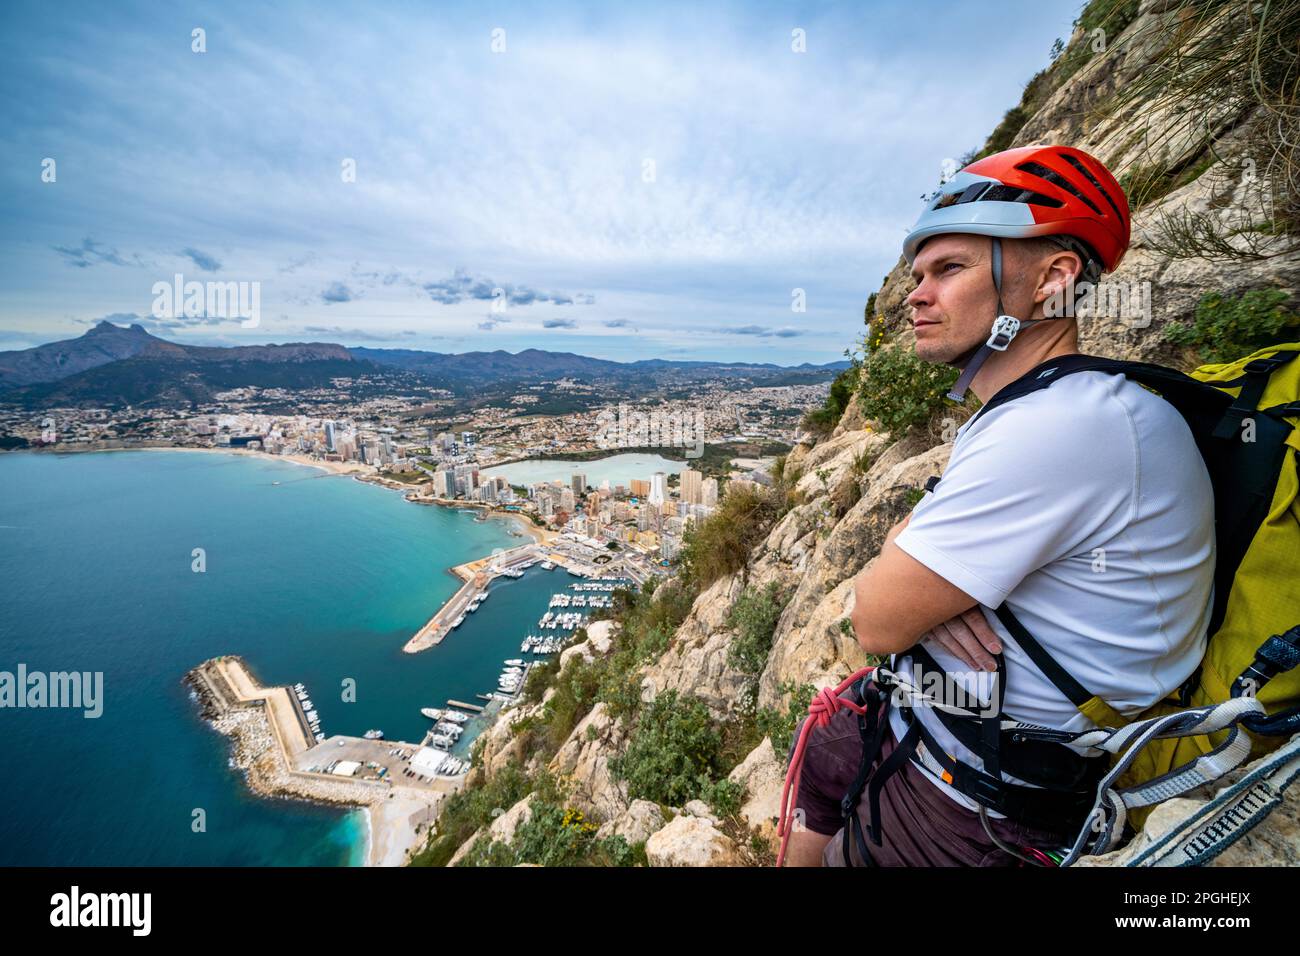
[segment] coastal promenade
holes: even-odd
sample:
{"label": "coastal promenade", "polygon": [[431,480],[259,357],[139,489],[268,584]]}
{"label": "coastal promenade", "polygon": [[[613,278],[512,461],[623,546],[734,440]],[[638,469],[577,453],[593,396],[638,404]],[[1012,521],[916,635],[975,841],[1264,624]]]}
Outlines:
{"label": "coastal promenade", "polygon": [[[309,734],[296,701],[288,688],[262,686],[239,657],[225,656],[206,661],[186,674],[185,682],[196,692],[204,716],[216,730],[233,739],[233,764],[244,772],[250,789],[263,796],[291,797],[317,803],[364,808],[369,822],[368,866],[401,866],[437,816],[440,801],[463,786],[464,777],[411,778],[401,774],[405,762],[389,750],[419,751],[419,744],[335,735],[318,744]],[[343,759],[358,764],[355,776],[338,776],[325,769]]]}

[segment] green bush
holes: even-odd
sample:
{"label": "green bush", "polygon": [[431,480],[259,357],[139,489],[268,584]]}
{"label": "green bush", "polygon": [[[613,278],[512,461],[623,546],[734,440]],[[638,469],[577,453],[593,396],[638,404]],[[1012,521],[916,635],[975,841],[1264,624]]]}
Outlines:
{"label": "green bush", "polygon": [[754,548],[763,541],[780,514],[781,494],[759,486],[727,492],[712,515],[690,526],[684,535],[678,561],[681,580],[688,586],[702,589],[722,577],[740,570],[745,567]]}
{"label": "green bush", "polygon": [[802,421],[802,428],[822,438],[833,431],[851,401],[858,386],[859,367],[855,364],[841,372],[832,382],[829,393],[822,406],[808,411]]}
{"label": "green bush", "polygon": [[677,691],[667,691],[642,707],[624,752],[610,759],[608,767],[616,779],[627,782],[629,799],[643,799],[662,804],[678,806],[702,796],[721,774],[720,755],[722,739],[714,719],[702,701],[691,697],[679,698]]}
{"label": "green bush", "polygon": [[638,862],[635,852],[622,836],[596,839],[597,825],[585,819],[581,811],[547,800],[537,799],[530,806],[529,819],[518,826],[509,844],[481,839],[459,863],[463,866],[514,866],[524,862],[545,866],[631,866]]}
{"label": "green bush", "polygon": [[777,582],[770,582],[762,591],[746,587],[737,598],[728,615],[727,624],[737,632],[728,650],[728,663],[748,677],[757,678],[765,667],[771,650],[775,628],[788,599],[782,596]]}
{"label": "green bush", "polygon": [[945,407],[945,396],[957,379],[958,371],[945,365],[924,362],[910,349],[888,344],[872,352],[864,361],[859,399],[865,415],[892,435],[898,435],[910,427],[927,423],[940,410]]}
{"label": "green bush", "polygon": [[1164,327],[1163,334],[1166,341],[1195,349],[1200,363],[1231,362],[1266,346],[1293,338],[1299,331],[1300,316],[1283,308],[1288,296],[1284,291],[1273,289],[1251,290],[1236,298],[1228,298],[1216,293],[1208,293],[1200,299],[1192,323],[1173,322]]}
{"label": "green bush", "polygon": [[734,817],[738,815],[743,804],[745,793],[745,787],[728,779],[721,779],[706,787],[702,798],[718,816],[723,818]]}

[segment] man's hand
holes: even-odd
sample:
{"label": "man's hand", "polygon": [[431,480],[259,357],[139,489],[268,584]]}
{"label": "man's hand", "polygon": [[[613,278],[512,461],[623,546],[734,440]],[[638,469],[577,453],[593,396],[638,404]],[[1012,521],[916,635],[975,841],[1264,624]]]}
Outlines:
{"label": "man's hand", "polygon": [[933,638],[946,650],[975,670],[996,671],[996,663],[992,655],[1001,651],[1001,640],[989,625],[980,607],[977,605],[936,626],[924,636]]}

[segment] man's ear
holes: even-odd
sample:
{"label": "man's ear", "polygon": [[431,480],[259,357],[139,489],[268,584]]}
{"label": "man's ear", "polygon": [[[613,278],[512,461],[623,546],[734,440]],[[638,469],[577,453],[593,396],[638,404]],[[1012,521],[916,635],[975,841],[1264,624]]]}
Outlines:
{"label": "man's ear", "polygon": [[1067,250],[1062,250],[1052,255],[1046,263],[1036,290],[1034,300],[1035,304],[1043,302],[1050,298],[1063,295],[1070,286],[1078,281],[1082,273],[1084,263],[1077,253]]}

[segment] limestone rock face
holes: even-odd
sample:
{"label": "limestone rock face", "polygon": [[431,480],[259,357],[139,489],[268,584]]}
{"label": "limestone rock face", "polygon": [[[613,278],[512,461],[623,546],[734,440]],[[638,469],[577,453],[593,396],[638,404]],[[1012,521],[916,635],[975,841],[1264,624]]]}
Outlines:
{"label": "limestone rock face", "polygon": [[471,852],[478,841],[484,838],[487,833],[487,828],[480,828],[458,848],[446,865],[452,867],[456,866]]}
{"label": "limestone rock face", "polygon": [[482,765],[471,772],[467,782],[471,786],[491,777],[513,760],[524,764],[528,755],[524,753],[521,740],[514,736],[515,725],[522,719],[541,713],[542,704],[534,705],[520,705],[504,710],[497,719],[483,734]]}
{"label": "limestone rock face", "polygon": [[609,620],[602,620],[587,626],[587,639],[563,650],[560,656],[560,666],[561,672],[572,658],[579,656],[589,662],[599,656],[606,656],[612,648],[615,623]]}
{"label": "limestone rock face", "polygon": [[746,798],[741,808],[740,815],[747,825],[769,838],[773,838],[780,811],[779,806],[785,771],[785,754],[777,755],[769,738],[764,737],[762,741],[729,775],[730,781],[743,785],[746,789]]}
{"label": "limestone rock face", "polygon": [[650,836],[646,843],[647,858],[652,866],[673,867],[730,866],[741,865],[740,857],[734,842],[724,834],[707,818],[683,814]]}
{"label": "limestone rock face", "polygon": [[677,634],[661,658],[647,667],[642,680],[643,697],[648,700],[667,691],[700,698],[714,712],[720,715],[729,714],[743,694],[747,678],[727,661],[733,635],[726,622],[731,608],[743,587],[742,577],[737,574],[720,578],[697,598],[690,614],[679,628]]}
{"label": "limestone rock face", "polygon": [[550,763],[549,770],[573,783],[570,804],[588,814],[602,820],[609,820],[622,814],[629,805],[625,784],[615,781],[608,767],[608,760],[621,751],[626,734],[621,724],[608,715],[603,702],[598,702],[578,724]]}
{"label": "limestone rock face", "polygon": [[663,813],[659,806],[650,801],[639,799],[633,800],[624,812],[601,825],[596,834],[597,838],[621,836],[630,844],[646,841],[651,834],[664,827],[665,821]]}
{"label": "limestone rock face", "polygon": [[530,793],[504,813],[494,819],[488,829],[488,834],[493,841],[503,843],[509,843],[513,841],[517,828],[528,821],[531,817],[532,807],[536,794]]}
{"label": "limestone rock face", "polygon": [[869,431],[854,430],[842,433],[813,448],[802,463],[802,474],[795,486],[798,491],[809,497],[827,493],[843,479],[863,452],[887,442],[885,437]]}

